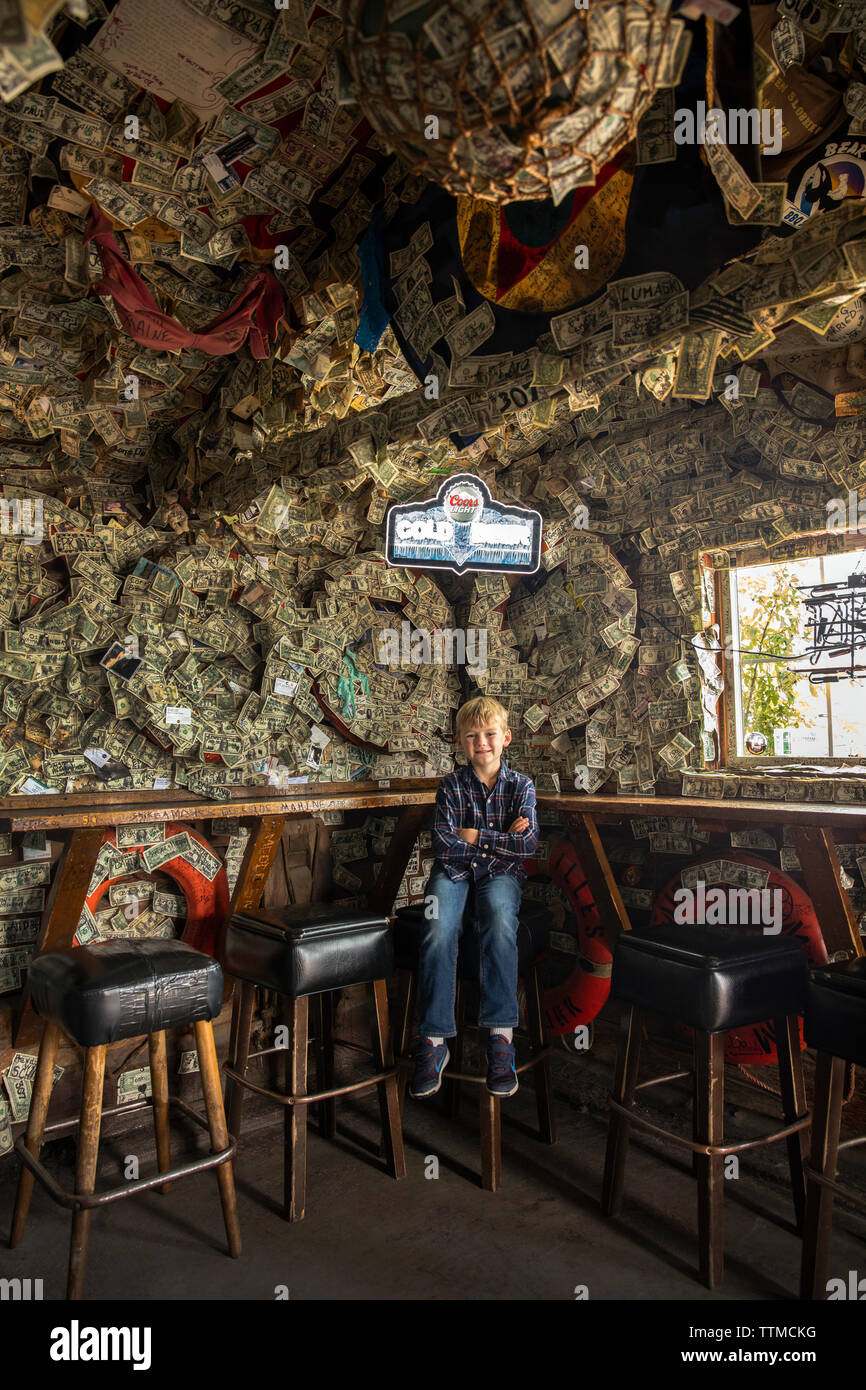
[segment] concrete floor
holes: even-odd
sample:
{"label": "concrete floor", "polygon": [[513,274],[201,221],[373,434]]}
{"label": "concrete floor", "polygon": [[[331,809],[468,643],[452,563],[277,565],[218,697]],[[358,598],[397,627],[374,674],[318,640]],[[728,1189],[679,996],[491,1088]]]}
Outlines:
{"label": "concrete floor", "polygon": [[[244,1254],[235,1262],[226,1255],[215,1176],[209,1173],[180,1182],[165,1196],[150,1192],[94,1214],[86,1292],[88,1300],[274,1300],[277,1286],[286,1285],[290,1300],[574,1300],[576,1286],[585,1286],[590,1300],[787,1300],[797,1297],[800,1252],[784,1178],[784,1145],[776,1147],[775,1167],[763,1170],[744,1158],[740,1180],[726,1183],[726,1277],[722,1289],[712,1294],[696,1280],[695,1189],[686,1155],[647,1136],[633,1138],[627,1168],[625,1204],[621,1218],[608,1223],[598,1209],[607,1124],[595,1104],[579,1109],[573,1098],[557,1097],[558,1143],[550,1148],[534,1138],[535,1096],[528,1084],[503,1106],[503,1186],[495,1195],[480,1190],[477,1105],[468,1095],[460,1121],[445,1116],[439,1101],[407,1102],[405,1132],[408,1178],[397,1183],[386,1176],[374,1155],[351,1145],[344,1133],[327,1143],[310,1124],[306,1218],[292,1226],[279,1215],[282,1185],[281,1127],[270,1110],[248,1116],[236,1165]],[[0,1256],[3,1277],[43,1278],[45,1299],[64,1297],[69,1215],[37,1187],[23,1245]],[[830,1275],[866,1268],[866,1221],[837,1203]],[[103,1142],[100,1184],[117,1183],[125,1153],[139,1154],[142,1174],[153,1170],[149,1130]],[[376,1101],[365,1096],[342,1103],[340,1123],[371,1147],[377,1142]],[[0,1165],[0,1231],[7,1233],[19,1165],[12,1157]],[[45,1149],[51,1168],[64,1185],[71,1186],[73,1145],[67,1138]],[[684,1092],[672,1089],[665,1109],[688,1119]],[[425,1177],[431,1155],[439,1159],[439,1178]]]}

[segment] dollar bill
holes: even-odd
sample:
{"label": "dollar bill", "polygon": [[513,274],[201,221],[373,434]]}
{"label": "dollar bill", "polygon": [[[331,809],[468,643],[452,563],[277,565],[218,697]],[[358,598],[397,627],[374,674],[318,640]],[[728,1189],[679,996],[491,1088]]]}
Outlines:
{"label": "dollar bill", "polygon": [[189,859],[190,849],[193,842],[188,832],[184,831],[167,838],[161,843],[143,850],[140,855],[141,861],[144,867],[151,874],[176,857],[183,857]]}
{"label": "dollar bill", "polygon": [[698,882],[702,881],[708,885],[716,884],[722,881],[721,876],[722,868],[720,860],[712,860],[700,865],[685,867],[680,872],[681,883],[684,887],[694,890]]}
{"label": "dollar bill", "polygon": [[215,89],[228,104],[234,105],[280,76],[285,68],[280,62],[266,63],[257,55],[217,84]]}
{"label": "dollar bill", "polygon": [[11,1127],[12,1117],[10,1106],[6,1097],[0,1090],[0,1159],[5,1154],[12,1151],[14,1144]]}
{"label": "dollar bill", "polygon": [[483,301],[479,306],[448,331],[446,338],[454,356],[458,358],[466,357],[484,343],[495,331],[495,319],[492,308],[487,301]]}
{"label": "dollar bill", "polygon": [[686,836],[673,834],[665,832],[655,832],[649,836],[650,850],[655,853],[684,854],[690,854],[693,848],[691,839]]}
{"label": "dollar bill", "polygon": [[757,183],[752,186],[760,194],[760,199],[748,216],[744,216],[731,204],[726,204],[726,219],[733,225],[777,225],[783,221],[787,198],[787,185],[783,183]]}
{"label": "dollar bill", "polygon": [[136,84],[113,67],[105,56],[88,46],[82,45],[76,49],[65,65],[65,72],[91,89],[99,92],[109,99],[116,108],[126,107],[136,95]]}
{"label": "dollar bill", "polygon": [[117,1104],[121,1105],[140,1102],[152,1095],[152,1088],[150,1067],[146,1066],[125,1071],[119,1074],[117,1080]]}
{"label": "dollar bill", "polygon": [[683,21],[674,19],[671,23],[666,33],[660,53],[655,76],[655,84],[657,88],[676,88],[680,83],[692,42],[692,34]]}
{"label": "dollar bill", "polygon": [[251,116],[257,121],[270,124],[291,114],[305,105],[312,91],[311,85],[305,81],[295,80],[265,96],[245,103],[242,112]]}
{"label": "dollar bill", "polygon": [[730,861],[721,861],[719,882],[752,889],[762,889],[766,887],[769,877],[769,870],[762,869]]}
{"label": "dollar bill", "polygon": [[761,194],[745,173],[727,145],[712,136],[711,130],[707,135],[706,142],[704,146],[708,163],[726,200],[743,219],[747,220],[761,202]]}
{"label": "dollar bill", "polygon": [[183,895],[175,894],[156,887],[153,897],[153,911],[165,917],[182,918],[186,916],[188,911],[186,899]]}
{"label": "dollar bill", "polygon": [[107,122],[94,117],[86,117],[70,112],[65,113],[58,107],[50,123],[50,129],[56,137],[99,152],[103,151],[107,145],[110,133],[110,127]]}
{"label": "dollar bill", "polygon": [[84,174],[118,183],[122,179],[123,165],[122,158],[106,153],[96,154],[91,150],[72,144],[64,144],[59,157],[60,167],[68,171]]}
{"label": "dollar bill", "polygon": [[699,332],[689,332],[685,334],[679,351],[672,392],[673,398],[686,398],[707,401],[711,392],[713,377],[723,335],[717,329]]}
{"label": "dollar bill", "polygon": [[161,844],[165,841],[165,825],[162,821],[155,823],[144,823],[136,825],[118,825],[116,832],[116,840],[118,848],[122,849],[137,848],[141,846],[153,846]]}
{"label": "dollar bill", "polygon": [[568,311],[551,319],[551,332],[557,347],[562,351],[570,350],[586,339],[594,338],[612,324],[613,303],[606,293],[590,304],[577,309]]}
{"label": "dollar bill", "polygon": [[148,215],[147,207],[140,201],[129,194],[123,186],[110,179],[95,177],[86,185],[86,191],[110,216],[125,226],[132,227],[145,220]]}
{"label": "dollar bill", "polygon": [[188,849],[184,851],[182,857],[211,882],[215,879],[222,866],[220,858],[198,841],[190,838],[190,844]]}
{"label": "dollar bill", "polygon": [[[13,1056],[9,1066],[2,1071],[2,1078],[8,1096],[12,1122],[18,1122],[26,1120],[29,1113],[33,1083],[35,1079],[37,1067],[37,1055],[17,1052]],[[64,1068],[55,1065],[53,1083],[54,1087],[63,1074]]]}
{"label": "dollar bill", "polygon": [[863,135],[866,131],[866,83],[856,82],[850,82],[845,91],[843,99],[845,108],[851,118],[850,133],[854,135]]}
{"label": "dollar bill", "polygon": [[51,877],[51,864],[24,864],[9,868],[0,869],[0,893],[22,890],[48,884]]}
{"label": "dollar bill", "polygon": [[792,66],[803,64],[806,50],[805,38],[802,30],[794,19],[784,15],[772,28],[771,37],[773,56],[778,67],[783,72]]}
{"label": "dollar bill", "polygon": [[120,883],[112,884],[109,890],[109,901],[112,906],[119,906],[129,903],[136,903],[151,899],[153,894],[153,884],[146,880],[126,881]]}
{"label": "dollar bill", "polygon": [[172,151],[154,142],[143,139],[128,139],[125,134],[125,128],[122,124],[111,129],[105,141],[111,149],[122,156],[134,159],[137,163],[154,169],[167,177],[169,187],[177,162],[177,155]]}
{"label": "dollar bill", "polygon": [[38,935],[41,919],[37,914],[23,917],[0,919],[0,946],[6,947],[35,941]]}
{"label": "dollar bill", "polygon": [[37,910],[41,911],[45,905],[45,888],[33,888],[0,891],[0,913],[27,913]]}
{"label": "dollar bill", "polygon": [[673,296],[662,304],[652,308],[613,312],[613,341],[615,346],[644,345],[661,338],[667,339],[680,336],[689,323],[689,293],[685,291]]}
{"label": "dollar bill", "polygon": [[675,116],[674,90],[664,89],[658,91],[638,124],[636,144],[636,164],[647,165],[674,161],[678,152],[674,138]]}

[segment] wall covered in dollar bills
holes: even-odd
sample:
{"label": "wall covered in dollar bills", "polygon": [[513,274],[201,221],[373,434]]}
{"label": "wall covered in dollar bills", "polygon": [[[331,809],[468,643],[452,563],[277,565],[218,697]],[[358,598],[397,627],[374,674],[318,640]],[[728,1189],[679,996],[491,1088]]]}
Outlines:
{"label": "wall covered in dollar bills", "polygon": [[[549,171],[554,198],[515,206],[451,195],[396,158],[348,56],[339,4],[148,0],[147,19],[133,0],[0,2],[0,632],[0,794],[186,787],[212,797],[233,786],[442,774],[454,766],[453,712],[467,695],[486,690],[509,708],[513,761],[544,789],[711,792],[716,786],[718,669],[709,577],[746,544],[767,554],[826,529],[828,503],[860,488],[866,460],[866,52],[858,4],[757,6],[721,25],[697,12],[666,30],[655,94],[636,131],[587,182],[584,154]],[[427,575],[384,565],[384,519],[390,501],[429,497],[456,470],[481,476],[494,498],[539,509],[545,525],[540,572],[528,577]],[[634,908],[644,911],[675,857],[699,854],[704,843],[686,818],[609,845]],[[734,78],[749,89],[766,148],[762,166],[753,142],[682,140],[681,114],[733,91]],[[511,77],[529,46],[526,6],[504,3],[495,18]],[[453,29],[438,10],[425,30],[439,68],[460,60]],[[595,69],[601,106],[623,75],[611,55]],[[739,777],[738,795],[788,794],[779,780]],[[855,799],[860,786],[838,779],[796,794]],[[473,152],[491,178],[501,140]],[[626,7],[608,6],[603,34],[615,37]],[[383,80],[399,105],[402,77],[387,65]],[[420,893],[424,853],[400,896]],[[350,866],[337,886],[355,892],[365,879]],[[633,57],[643,33],[631,27],[622,45]],[[547,18],[567,25],[567,6],[548,5]],[[777,843],[782,867],[795,868],[791,845]]]}

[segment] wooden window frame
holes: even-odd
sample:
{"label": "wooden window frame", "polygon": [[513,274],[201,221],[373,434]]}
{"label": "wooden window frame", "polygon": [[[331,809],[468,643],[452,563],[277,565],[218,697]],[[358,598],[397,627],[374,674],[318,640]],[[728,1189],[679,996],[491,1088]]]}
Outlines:
{"label": "wooden window frame", "polygon": [[[736,667],[730,648],[734,642],[735,616],[731,596],[731,577],[736,570],[757,565],[770,565],[834,554],[866,550],[866,535],[853,529],[832,531],[825,530],[803,533],[767,551],[763,547],[748,545],[730,549],[731,563],[728,569],[716,569],[714,575],[715,622],[719,625],[722,636],[724,685],[719,701],[718,725],[719,769],[743,773],[808,765],[841,771],[866,764],[866,753],[844,757],[821,757],[805,755],[751,755],[737,753],[736,704]],[[808,556],[801,554],[804,541],[812,547]]]}

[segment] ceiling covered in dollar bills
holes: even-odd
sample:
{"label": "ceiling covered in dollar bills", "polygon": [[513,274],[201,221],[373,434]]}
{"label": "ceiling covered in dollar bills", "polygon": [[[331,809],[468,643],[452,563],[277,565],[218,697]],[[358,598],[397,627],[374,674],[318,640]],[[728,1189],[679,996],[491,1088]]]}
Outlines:
{"label": "ceiling covered in dollar bills", "polygon": [[[515,762],[547,787],[571,786],[576,763],[590,767],[589,788],[647,789],[714,765],[718,672],[699,635],[710,621],[700,556],[722,567],[737,544],[774,547],[825,527],[827,501],[859,487],[866,456],[866,3],[786,0],[778,7],[699,0],[671,17],[663,6],[592,4],[571,47],[563,4],[390,2],[379,6],[224,0],[0,0],[0,333],[0,606],[0,793],[185,785],[212,796],[235,784],[441,773],[453,764],[453,711],[469,691],[488,690],[510,707]],[[541,572],[529,578],[430,576],[384,566],[384,517],[389,501],[431,496],[445,474],[475,471],[498,499],[537,505],[545,521]],[[449,191],[394,154],[395,120],[424,129],[426,60],[437,70],[442,112],[495,64],[510,106],[459,148],[488,196]],[[576,92],[575,158],[568,160],[560,107],[556,151],[532,162],[531,200],[496,202],[488,188],[540,110],[537,90],[524,102],[514,71],[557,94],[556,54],[577,52],[594,82]],[[765,118],[764,146],[698,142],[681,116],[715,100]],[[404,626],[484,631],[484,659],[459,665],[403,643]],[[610,113],[629,98],[624,138],[589,144],[604,159],[586,173],[588,112]],[[648,36],[649,10],[668,15],[638,88],[625,79]],[[456,16],[484,25],[487,69],[461,47]],[[406,69],[380,58],[396,33],[412,60]],[[398,633],[399,656],[383,660],[383,635]]]}

